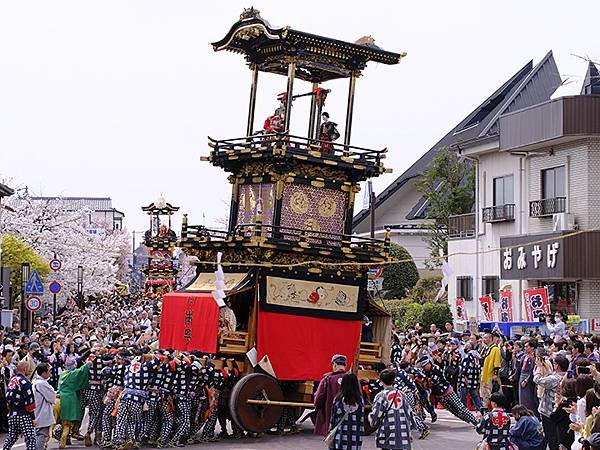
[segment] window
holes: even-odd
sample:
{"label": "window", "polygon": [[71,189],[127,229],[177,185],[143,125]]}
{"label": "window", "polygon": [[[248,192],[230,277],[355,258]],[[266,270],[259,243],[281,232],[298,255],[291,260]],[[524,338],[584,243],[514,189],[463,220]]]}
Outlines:
{"label": "window", "polygon": [[456,298],[464,298],[466,302],[473,300],[473,281],[472,277],[468,276],[464,276],[460,277],[457,277],[457,281]]}
{"label": "window", "polygon": [[566,197],[566,175],[565,166],[560,166],[550,169],[542,170],[542,195],[543,199],[549,199],[562,197]]}
{"label": "window", "polygon": [[495,301],[499,301],[499,277],[493,276],[483,276],[482,279],[482,295],[490,295]]}
{"label": "window", "polygon": [[578,294],[577,283],[573,282],[569,283],[565,282],[560,283],[548,281],[538,281],[538,287],[547,287],[548,291],[548,296],[551,312],[562,311],[565,315],[572,314],[577,314],[577,302]]}
{"label": "window", "polygon": [[501,206],[514,203],[514,179],[512,174],[507,176],[494,178],[493,181],[493,188],[494,202],[493,206]]}

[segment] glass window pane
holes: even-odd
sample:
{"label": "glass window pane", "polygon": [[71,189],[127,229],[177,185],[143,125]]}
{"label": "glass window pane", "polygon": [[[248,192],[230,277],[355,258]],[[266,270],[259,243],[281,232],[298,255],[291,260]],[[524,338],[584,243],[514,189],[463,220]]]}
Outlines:
{"label": "glass window pane", "polygon": [[494,206],[499,206],[504,204],[504,179],[502,178],[495,178],[494,181]]}
{"label": "glass window pane", "polygon": [[512,175],[504,178],[504,204],[513,204],[514,202],[514,179]]}
{"label": "glass window pane", "polygon": [[566,197],[566,173],[565,168],[566,167],[562,166],[555,169],[555,197]]}
{"label": "glass window pane", "polygon": [[544,199],[555,198],[554,191],[554,170],[552,169],[542,170],[542,196]]}
{"label": "glass window pane", "polygon": [[470,277],[468,277],[466,281],[468,286],[468,300],[470,300],[473,298],[472,285],[472,278]]}

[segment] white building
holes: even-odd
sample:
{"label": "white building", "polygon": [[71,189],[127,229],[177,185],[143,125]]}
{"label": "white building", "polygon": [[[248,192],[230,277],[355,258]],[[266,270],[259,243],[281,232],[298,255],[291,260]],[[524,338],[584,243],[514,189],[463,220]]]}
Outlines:
{"label": "white building", "polygon": [[[421,174],[429,165],[440,149],[461,146],[465,143],[477,143],[492,148],[498,140],[498,121],[501,114],[532,105],[549,99],[560,81],[551,52],[535,68],[531,61],[518,71],[450,131],[407,170],[402,174],[375,199],[375,238],[383,238],[386,228],[390,227],[392,234],[392,241],[404,246],[414,259],[421,276],[430,276],[434,273],[426,268],[425,261],[432,254],[427,243],[423,238],[428,233],[426,216],[428,204],[417,191],[416,184]],[[365,236],[370,234],[369,209],[363,209],[354,217],[353,226],[354,233]],[[473,223],[474,215],[466,215],[461,220]],[[464,226],[465,232],[474,233],[474,226]],[[514,159],[508,158],[512,165]]]}
{"label": "white building", "polygon": [[[497,112],[496,133],[454,146],[460,154],[474,161],[477,180],[475,210],[473,214],[453,218],[450,228],[451,239],[448,246],[449,264],[453,272],[448,289],[449,298],[454,309],[456,298],[464,298],[468,316],[484,320],[478,298],[490,294],[496,299],[501,288],[511,289],[513,299],[513,321],[524,320],[523,290],[547,286],[551,309],[580,315],[584,318],[600,318],[600,258],[600,232],[591,230],[600,230],[600,94],[600,86],[597,69],[590,64],[582,95],[549,100],[560,83],[560,77],[550,52],[519,84],[506,106]],[[526,105],[518,100],[532,97],[535,92],[538,101]]]}

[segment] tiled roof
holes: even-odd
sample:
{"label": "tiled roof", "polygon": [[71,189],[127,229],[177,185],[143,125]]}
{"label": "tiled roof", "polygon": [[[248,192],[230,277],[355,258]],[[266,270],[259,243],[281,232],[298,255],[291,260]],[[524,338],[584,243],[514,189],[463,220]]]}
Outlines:
{"label": "tiled roof", "polygon": [[0,197],[5,197],[14,194],[14,190],[7,186],[1,183],[0,184]]}
{"label": "tiled roof", "polygon": [[32,201],[50,201],[63,200],[67,210],[75,210],[83,208],[88,208],[96,212],[103,212],[114,211],[111,198],[107,197],[31,197]]}

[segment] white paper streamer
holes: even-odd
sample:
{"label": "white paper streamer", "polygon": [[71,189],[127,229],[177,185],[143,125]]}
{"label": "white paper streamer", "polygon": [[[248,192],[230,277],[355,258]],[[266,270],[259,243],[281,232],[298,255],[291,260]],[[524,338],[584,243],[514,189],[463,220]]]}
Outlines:
{"label": "white paper streamer", "polygon": [[226,296],[224,291],[225,285],[224,273],[221,264],[222,253],[218,251],[217,256],[217,269],[215,272],[215,284],[216,290],[212,292],[212,294],[219,307],[224,307],[225,305],[224,299]]}

